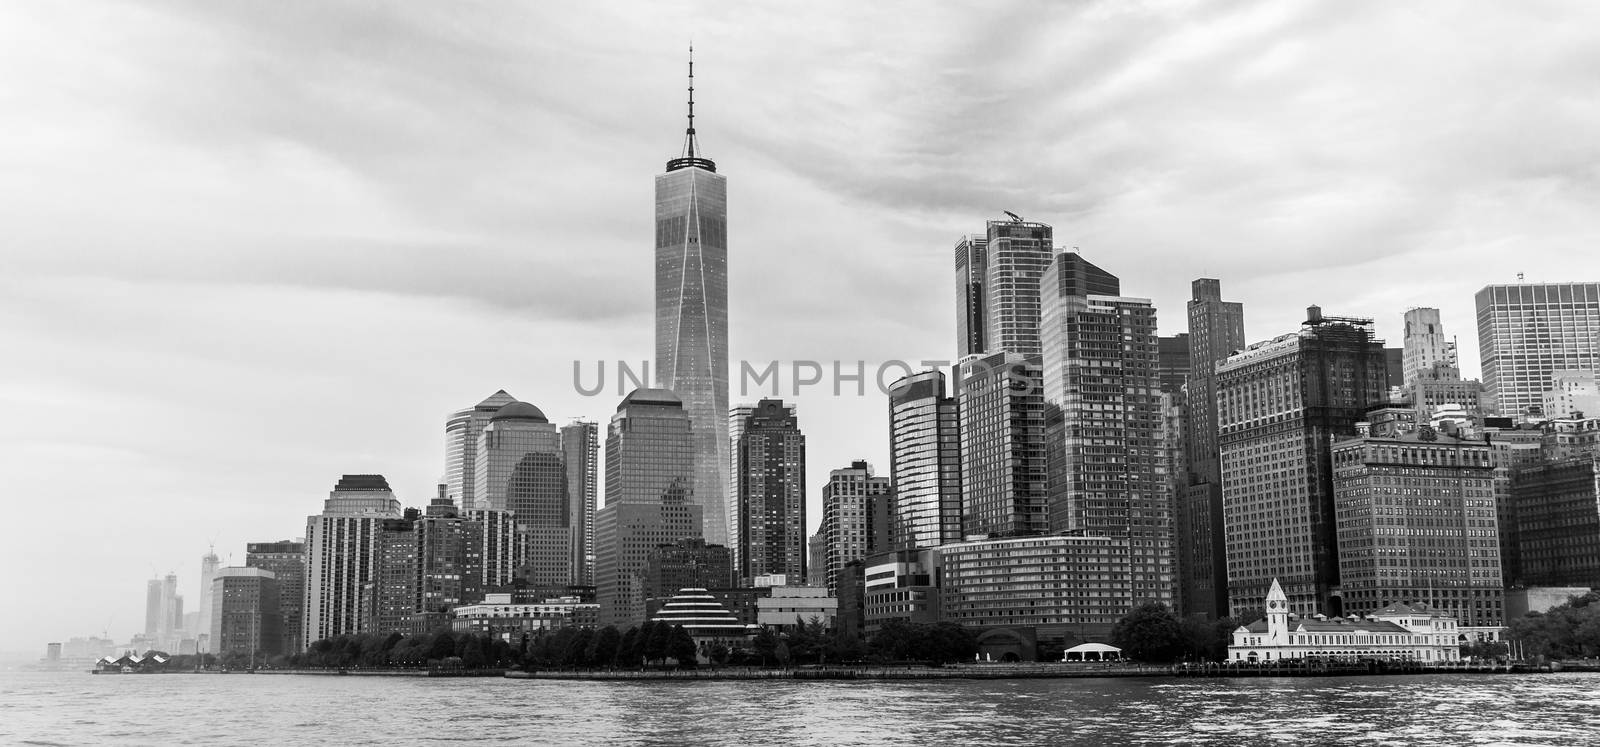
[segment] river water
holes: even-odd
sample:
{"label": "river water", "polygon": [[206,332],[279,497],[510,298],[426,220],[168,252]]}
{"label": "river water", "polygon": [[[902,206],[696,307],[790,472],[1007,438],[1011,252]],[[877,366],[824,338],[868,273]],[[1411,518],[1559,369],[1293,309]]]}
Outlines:
{"label": "river water", "polygon": [[93,676],[79,673],[0,672],[0,744],[395,745],[426,743],[596,745],[727,745],[1264,744],[1432,745],[1436,744],[1561,745],[1600,743],[1600,674],[1389,676],[1385,677],[1179,680],[1159,678],[878,682],[727,681],[723,682],[586,682],[266,675]]}

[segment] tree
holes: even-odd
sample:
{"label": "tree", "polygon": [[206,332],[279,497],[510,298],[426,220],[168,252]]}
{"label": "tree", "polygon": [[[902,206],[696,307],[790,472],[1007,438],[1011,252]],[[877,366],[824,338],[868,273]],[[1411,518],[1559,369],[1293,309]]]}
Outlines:
{"label": "tree", "polygon": [[708,657],[713,664],[719,667],[727,664],[731,655],[730,649],[725,645],[721,643],[715,643],[709,648]]}
{"label": "tree", "polygon": [[763,627],[752,641],[752,649],[761,659],[761,664],[766,667],[771,661],[775,659],[776,651],[779,641],[775,634],[770,629]]}
{"label": "tree", "polygon": [[600,630],[593,636],[587,658],[593,665],[610,667],[615,663],[623,636],[614,626],[607,626]]}
{"label": "tree", "polygon": [[587,627],[578,630],[568,638],[562,654],[562,665],[573,667],[588,666],[593,662],[589,655],[595,632]]}
{"label": "tree", "polygon": [[690,634],[680,625],[673,625],[671,629],[669,648],[670,656],[675,659],[680,667],[694,667],[698,665],[697,654],[697,645]]}
{"label": "tree", "polygon": [[664,622],[647,623],[648,632],[645,649],[646,658],[651,661],[662,661],[671,655],[671,646],[673,634],[671,626]]}
{"label": "tree", "polygon": [[1183,652],[1183,641],[1179,623],[1169,608],[1158,602],[1146,602],[1133,610],[1114,625],[1111,634],[1112,643],[1122,649],[1124,656],[1140,661],[1155,662],[1172,662]]}
{"label": "tree", "polygon": [[641,657],[639,638],[639,631],[637,627],[630,627],[622,636],[616,655],[618,664],[631,667],[639,664]]}
{"label": "tree", "polygon": [[434,636],[426,657],[431,660],[443,660],[456,654],[456,642],[454,636],[449,632],[441,632]]}
{"label": "tree", "polygon": [[1182,647],[1181,656],[1190,661],[1224,661],[1227,657],[1227,648],[1231,641],[1232,631],[1242,624],[1234,618],[1211,620],[1197,614],[1184,618],[1179,625]]}
{"label": "tree", "polygon": [[775,646],[774,655],[780,666],[787,667],[792,658],[790,649],[786,641],[780,639]]}

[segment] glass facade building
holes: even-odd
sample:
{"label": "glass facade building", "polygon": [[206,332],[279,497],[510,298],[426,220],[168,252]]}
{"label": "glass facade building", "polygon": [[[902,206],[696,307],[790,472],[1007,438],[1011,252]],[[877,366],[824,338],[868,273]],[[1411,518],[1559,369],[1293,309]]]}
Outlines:
{"label": "glass facade building", "polygon": [[302,630],[306,568],[305,542],[295,541],[280,541],[276,542],[255,542],[246,544],[246,567],[257,568],[271,572],[278,581],[282,644],[278,647],[280,651],[287,654],[298,653],[303,644]]}
{"label": "glass facade building", "polygon": [[1543,393],[1552,387],[1552,373],[1562,370],[1600,371],[1600,283],[1580,283],[1489,285],[1475,295],[1483,384],[1499,415],[1518,419],[1541,407]]}
{"label": "glass facade building", "polygon": [[533,586],[559,588],[571,583],[574,573],[572,565],[575,541],[568,490],[568,472],[563,460],[559,431],[536,406],[518,401],[498,409],[480,434],[474,478],[477,508],[508,511],[514,515],[519,529],[526,537],[526,578]]}
{"label": "glass facade building", "polygon": [[569,514],[574,527],[571,565],[574,570],[572,584],[588,586],[593,584],[594,559],[594,517],[598,508],[599,478],[598,460],[599,456],[598,425],[587,421],[575,421],[561,428],[561,445],[567,476],[567,487],[569,499]]}
{"label": "glass facade building", "polygon": [[1039,383],[1041,367],[1040,358],[1001,352],[962,361],[960,368],[963,383],[958,397],[960,426],[963,536],[969,539],[1043,533],[1049,530],[1046,450],[1044,427],[1044,397]]}
{"label": "glass facade building", "polygon": [[679,395],[693,426],[695,469],[691,500],[703,507],[705,539],[714,544],[729,544],[731,516],[726,495],[729,448],[726,416],[728,411],[728,315],[727,292],[726,181],[709,159],[694,156],[692,144],[686,157],[673,159],[655,181],[656,240],[655,245],[655,358],[657,383]]}
{"label": "glass facade building", "polygon": [[938,371],[927,371],[901,378],[890,387],[889,402],[891,479],[894,502],[890,541],[892,546],[928,548],[961,540],[961,453],[959,415],[955,398],[946,395],[945,375]]}
{"label": "glass facade building", "polygon": [[478,441],[482,431],[499,408],[517,400],[501,389],[476,405],[453,413],[446,421],[445,483],[447,487],[446,495],[459,506],[467,509],[477,506],[473,493]]}

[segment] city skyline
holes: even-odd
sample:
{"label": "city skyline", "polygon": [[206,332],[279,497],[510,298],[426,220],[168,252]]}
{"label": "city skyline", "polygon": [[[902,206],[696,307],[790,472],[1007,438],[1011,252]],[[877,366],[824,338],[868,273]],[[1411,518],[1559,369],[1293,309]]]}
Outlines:
{"label": "city skyline", "polygon": [[[709,151],[729,177],[738,218],[729,225],[730,360],[907,360],[951,358],[950,251],[962,235],[1010,210],[1055,227],[1055,243],[1120,273],[1127,295],[1153,299],[1162,335],[1181,333],[1190,280],[1217,277],[1245,308],[1249,343],[1296,330],[1306,304],[1377,318],[1377,336],[1397,344],[1406,307],[1435,307],[1457,337],[1464,376],[1479,376],[1472,294],[1491,283],[1595,281],[1595,115],[1576,104],[1597,24],[1533,10],[1494,8],[1464,19],[1443,5],[1379,10],[1359,24],[1332,9],[1253,6],[1190,13],[1176,7],[930,10],[915,24],[888,23],[889,10],[733,8],[713,23],[692,8],[504,9],[456,19],[442,8],[367,8],[67,7],[9,6],[0,58],[29,74],[0,109],[15,138],[0,148],[9,215],[0,342],[21,362],[4,373],[7,462],[23,520],[55,528],[0,550],[9,567],[48,569],[16,586],[46,612],[0,627],[0,650],[109,631],[119,639],[139,629],[145,580],[175,570],[183,596],[197,600],[200,558],[213,541],[227,568],[244,565],[245,543],[296,538],[341,474],[387,474],[404,506],[426,506],[442,473],[440,419],[503,388],[562,422],[608,418],[625,391],[583,398],[572,387],[572,362],[651,359],[649,182],[682,127],[682,53],[694,33]],[[831,467],[863,458],[888,474],[886,398],[868,384],[867,395],[834,397],[826,387],[777,395],[798,405],[812,463]],[[806,485],[813,532],[827,470],[813,470]],[[1021,116],[993,117],[1008,104],[1040,104]],[[64,510],[97,519],[79,526],[59,521]],[[888,27],[893,44],[866,43]]]}

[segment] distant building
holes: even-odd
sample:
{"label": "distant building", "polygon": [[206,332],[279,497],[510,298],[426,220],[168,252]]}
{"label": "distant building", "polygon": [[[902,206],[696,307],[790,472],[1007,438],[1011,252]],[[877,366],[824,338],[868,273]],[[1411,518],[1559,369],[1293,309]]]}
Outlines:
{"label": "distant building", "polygon": [[200,587],[200,602],[197,618],[191,631],[197,640],[197,651],[201,653],[210,652],[209,635],[211,627],[211,583],[220,564],[220,559],[212,548],[201,558]]}
{"label": "distant building", "polygon": [[1595,371],[1569,370],[1557,370],[1552,373],[1550,387],[1541,396],[1542,411],[1548,418],[1559,418],[1600,417],[1600,390],[1597,386]]}
{"label": "distant building", "polygon": [[1227,568],[1231,611],[1262,608],[1270,585],[1281,579],[1291,609],[1307,615],[1323,611],[1339,614],[1339,567],[1330,447],[1336,437],[1355,435],[1369,408],[1387,401],[1384,343],[1372,337],[1371,320],[1326,317],[1313,305],[1301,331],[1250,346],[1216,366]]}
{"label": "distant building", "polygon": [[515,402],[499,407],[480,432],[474,474],[475,508],[508,511],[514,515],[519,529],[526,537],[525,574],[534,586],[559,587],[572,583],[576,575],[573,559],[576,540],[559,431],[536,406],[526,402]]}
{"label": "distant building", "polygon": [[1511,497],[1521,584],[1532,587],[1582,587],[1600,588],[1600,456],[1586,456],[1547,463],[1526,465],[1515,469],[1512,478]]}
{"label": "distant building", "polygon": [[574,572],[570,583],[581,585],[592,585],[594,569],[594,517],[598,509],[599,491],[599,454],[598,425],[594,422],[578,420],[560,428],[560,441],[564,465],[567,474],[568,510],[572,527],[571,566]]}
{"label": "distant building", "polygon": [[1485,388],[1499,415],[1519,419],[1542,413],[1542,399],[1553,373],[1559,370],[1600,371],[1600,288],[1600,282],[1488,285],[1476,294],[1479,346]]}
{"label": "distant building", "polygon": [[823,520],[820,529],[826,540],[826,565],[825,586],[831,594],[837,590],[838,576],[845,564],[882,550],[888,547],[890,505],[894,499],[889,478],[873,475],[871,467],[866,461],[854,461],[850,468],[831,470],[829,482],[824,486],[822,497]]}
{"label": "distant building", "polygon": [[1116,622],[1128,613],[1135,603],[1128,577],[1129,539],[1087,536],[1032,536],[962,542],[942,546],[936,550],[943,577],[941,600],[943,618],[968,627],[1015,626],[1054,628],[1053,639],[1071,635],[1081,638],[1105,637]]}
{"label": "distant building", "polygon": [[500,390],[476,405],[453,413],[446,421],[446,473],[444,479],[447,486],[446,495],[463,508],[471,509],[479,506],[474,494],[475,471],[477,462],[477,446],[482,431],[499,408],[517,401],[504,390]]}
{"label": "distant building", "polygon": [[1175,508],[1181,612],[1215,618],[1228,615],[1227,571],[1224,548],[1222,478],[1218,436],[1217,389],[1216,366],[1246,346],[1241,303],[1221,300],[1220,279],[1202,278],[1192,281],[1192,298],[1187,304],[1189,355],[1191,371],[1183,403],[1186,415],[1187,485]]}
{"label": "distant building", "polygon": [[690,537],[657,546],[649,552],[644,564],[642,593],[646,601],[647,614],[653,614],[660,605],[686,588],[727,588],[732,582],[731,552],[726,546],[708,544],[702,538]]}
{"label": "distant building", "polygon": [[736,409],[736,413],[746,413],[736,430],[740,437],[732,446],[736,462],[734,473],[738,478],[732,506],[736,516],[735,573],[743,584],[756,576],[775,573],[803,579],[806,571],[806,441],[798,426],[796,409],[780,400],[764,399],[753,407]]}
{"label": "distant building", "polygon": [[939,559],[941,553],[936,549],[899,549],[870,556],[862,561],[862,630],[867,636],[876,633],[884,623],[893,621],[917,624],[938,623],[942,618]]}
{"label": "distant building", "polygon": [[1364,617],[1293,616],[1289,611],[1290,605],[1279,584],[1274,580],[1264,602],[1266,617],[1235,630],[1228,651],[1229,662],[1249,663],[1321,657],[1341,659],[1437,662],[1457,661],[1460,657],[1460,631],[1454,618],[1424,605],[1393,604]]}
{"label": "distant building", "polygon": [[283,640],[279,582],[273,572],[259,568],[242,567],[216,569],[210,595],[214,608],[208,617],[211,623],[209,638],[214,644],[212,653],[220,657],[239,656],[252,659],[256,663],[264,663],[265,658],[283,653],[281,647]]}
{"label": "distant building", "polygon": [[947,395],[944,373],[931,370],[906,376],[893,383],[889,393],[891,477],[894,513],[889,542],[896,546],[934,547],[962,539],[962,499],[960,422],[956,398]]}
{"label": "distant building", "polygon": [[606,448],[606,504],[596,514],[596,585],[602,623],[628,627],[645,621],[643,577],[650,550],[686,538],[703,538],[701,507],[689,499],[695,484],[695,448],[690,419],[677,395],[665,389],[637,389],[623,399],[609,423]]}
{"label": "distant building", "polygon": [[450,614],[450,627],[455,632],[489,636],[515,644],[519,643],[523,635],[566,628],[593,628],[599,625],[599,608],[597,604],[584,602],[575,597],[556,598],[534,603],[513,603],[510,594],[497,593],[487,595],[481,603],[456,608]]}
{"label": "distant building", "polygon": [[1336,442],[1331,451],[1340,581],[1346,614],[1372,614],[1396,602],[1423,602],[1469,626],[1499,626],[1504,624],[1503,593],[1493,478],[1494,467],[1490,448],[1481,441],[1442,436],[1428,428]]}
{"label": "distant building", "polygon": [[364,632],[371,615],[363,606],[363,592],[376,582],[381,550],[380,543],[383,524],[386,520],[402,518],[401,506],[382,475],[344,475],[324,503],[322,514],[308,517],[305,548],[307,566],[302,651],[313,642],[338,635]]}
{"label": "distant building", "polygon": [[962,384],[959,395],[963,536],[969,538],[1042,534],[1049,526],[1044,408],[1039,357],[1027,358],[1013,353],[1001,352],[961,362]]}
{"label": "distant building", "polygon": [[279,587],[279,610],[281,641],[277,646],[278,652],[286,654],[300,653],[304,644],[303,627],[304,598],[306,586],[306,550],[304,541],[286,541],[273,542],[254,542],[246,544],[246,567],[258,569],[272,573]]}
{"label": "distant building", "polygon": [[1412,386],[1421,373],[1442,369],[1460,374],[1455,339],[1445,334],[1438,308],[1412,308],[1405,312],[1402,345],[1403,367],[1403,378],[1405,386]]}
{"label": "distant building", "polygon": [[809,536],[807,541],[808,557],[807,573],[805,577],[805,582],[807,586],[826,587],[827,551],[827,541],[825,533],[820,529],[816,532]]}
{"label": "distant building", "polygon": [[182,597],[177,591],[177,574],[170,573],[163,577],[150,580],[147,585],[147,599],[145,623],[145,634],[159,642],[158,647],[171,653],[176,651],[182,629],[183,609]]}
{"label": "distant building", "polygon": [[810,623],[813,619],[820,620],[827,628],[832,628],[838,611],[838,600],[829,594],[826,589],[807,586],[773,586],[768,597],[757,598],[757,623],[763,626],[792,627],[800,623]]}

